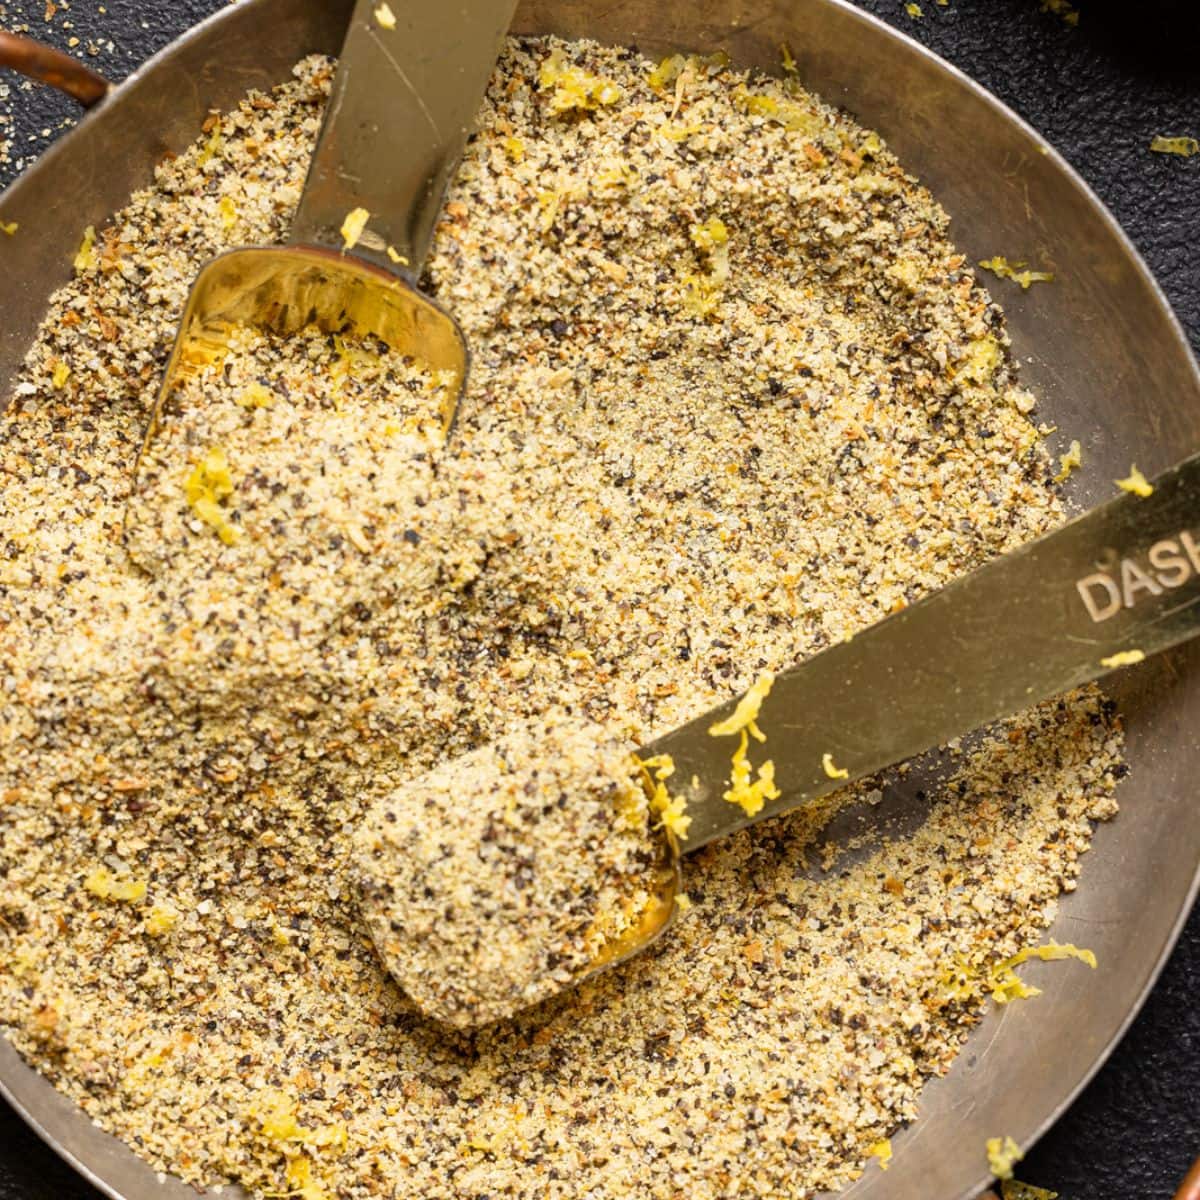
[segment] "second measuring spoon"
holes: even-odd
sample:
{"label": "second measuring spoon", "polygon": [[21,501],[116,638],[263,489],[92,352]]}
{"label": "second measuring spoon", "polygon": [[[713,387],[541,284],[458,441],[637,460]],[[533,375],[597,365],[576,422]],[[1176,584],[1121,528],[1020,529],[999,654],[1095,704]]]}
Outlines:
{"label": "second measuring spoon", "polygon": [[443,431],[448,434],[468,371],[468,347],[454,319],[414,287],[430,245],[446,187],[459,161],[512,16],[516,0],[461,0],[451,8],[421,0],[393,7],[378,0],[359,0],[354,9],[305,187],[286,246],[239,248],[226,253],[202,267],[191,292],[134,470],[137,477],[178,389],[192,371],[223,359],[234,331],[247,325],[287,335],[313,324],[327,333],[372,336],[450,381],[440,415]]}
{"label": "second measuring spoon", "polygon": [[[580,731],[557,720],[511,734],[413,781],[374,809],[359,839],[364,911],[382,959],[422,1009],[453,1025],[468,1026],[507,1016],[648,947],[670,924],[680,879],[678,858],[747,825],[779,815],[880,770],[1200,634],[1200,454],[1149,483],[1136,474],[1126,481],[1127,492],[775,677],[764,676],[742,697],[618,760],[594,726],[590,753],[580,748]],[[644,821],[643,848],[626,847],[631,810]],[[494,962],[494,948],[507,942],[522,952]],[[597,833],[594,813],[608,812],[609,838]],[[456,837],[439,833],[452,806]],[[644,783],[651,805],[632,809]]]}

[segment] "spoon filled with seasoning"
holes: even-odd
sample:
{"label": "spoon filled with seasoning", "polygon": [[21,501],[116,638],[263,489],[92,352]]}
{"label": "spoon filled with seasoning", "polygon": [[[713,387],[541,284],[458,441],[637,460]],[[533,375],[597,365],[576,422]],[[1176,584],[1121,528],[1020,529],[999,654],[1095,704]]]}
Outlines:
{"label": "spoon filled with seasoning", "polygon": [[636,750],[600,726],[566,712],[552,712],[411,781],[376,803],[356,836],[363,915],[384,965],[424,1013],[454,1027],[471,1028],[513,1015],[646,948],[668,928],[680,898],[680,857],[749,824],[778,816],[856,780],[1185,641],[1200,633],[1200,454],[1149,482],[1136,468],[1118,484],[1123,494],[776,676],[765,670],[743,696]]}
{"label": "spoon filled with seasoning", "polygon": [[[439,417],[443,441],[449,432],[468,371],[468,348],[455,320],[416,288],[448,182],[456,169],[515,8],[515,0],[462,0],[453,10],[431,3],[405,3],[398,13],[382,0],[359,0],[354,7],[310,169],[286,246],[236,248],[207,263],[194,282],[134,470],[136,495],[146,474],[165,469],[156,459],[156,439],[191,378],[221,362],[248,329],[288,337],[315,329],[326,335],[373,341],[416,362],[443,381]],[[242,539],[228,468],[219,448],[210,452],[188,480],[188,498],[198,520],[214,528],[225,545]],[[127,544],[134,559],[153,573],[157,567],[152,538],[136,537],[137,509],[126,514]],[[226,196],[221,214],[236,223],[236,205]]]}

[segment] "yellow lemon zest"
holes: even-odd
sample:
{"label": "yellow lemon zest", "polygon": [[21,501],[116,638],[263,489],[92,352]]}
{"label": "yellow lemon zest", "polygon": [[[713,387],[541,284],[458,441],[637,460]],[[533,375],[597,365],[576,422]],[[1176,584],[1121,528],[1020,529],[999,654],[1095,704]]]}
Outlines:
{"label": "yellow lemon zest", "polygon": [[185,482],[185,495],[186,501],[198,518],[213,528],[225,545],[234,545],[241,537],[243,531],[229,521],[221,501],[232,495],[234,487],[226,456],[221,448],[212,448],[195,466]]}
{"label": "yellow lemon zest", "polygon": [[849,778],[849,770],[836,767],[831,753],[826,752],[822,757],[822,767],[827,777],[831,779],[845,779]]}
{"label": "yellow lemon zest", "polygon": [[893,1151],[890,1139],[883,1139],[869,1147],[868,1154],[877,1158],[882,1170],[888,1170],[893,1156]]}
{"label": "yellow lemon zest", "polygon": [[1136,466],[1132,464],[1130,473],[1128,477],[1116,480],[1116,485],[1123,490],[1136,495],[1142,498],[1146,498],[1153,494],[1154,489],[1142,472]]}
{"label": "yellow lemon zest", "polygon": [[286,1194],[305,1200],[329,1200],[330,1193],[314,1178],[312,1163],[308,1157],[302,1154],[288,1160],[286,1171],[286,1181],[290,1191]]}
{"label": "yellow lemon zest", "polygon": [[688,831],[693,818],[686,815],[687,799],[681,795],[669,799],[659,810],[662,825],[680,840],[686,840]]}
{"label": "yellow lemon zest", "polygon": [[876,157],[883,152],[884,144],[878,134],[870,131],[864,138],[858,147],[858,153],[866,157]]}
{"label": "yellow lemon zest", "polygon": [[729,65],[730,59],[722,50],[708,55],[692,55],[674,54],[663,59],[652,69],[647,77],[648,84],[655,91],[662,94],[690,68],[694,72],[704,71],[714,72],[723,69]]}
{"label": "yellow lemon zest", "polygon": [[711,217],[704,221],[691,224],[688,237],[698,252],[704,267],[703,274],[689,273],[681,276],[683,307],[690,315],[702,319],[716,313],[722,286],[729,278],[729,230],[721,218]]}
{"label": "yellow lemon zest", "polygon": [[0,221],[0,231],[10,237],[15,235],[19,228],[19,223],[15,221],[7,222]]}
{"label": "yellow lemon zest", "polygon": [[981,984],[978,975],[978,969],[974,966],[962,954],[955,955],[953,965],[943,968],[939,975],[938,980],[943,998],[948,1001],[969,1002],[978,999],[980,995]]}
{"label": "yellow lemon zest", "polygon": [[767,760],[758,769],[758,777],[752,781],[752,764],[747,754],[748,742],[748,730],[741,730],[739,746],[731,761],[730,788],[722,795],[725,800],[739,805],[747,815],[753,817],[761,811],[767,801],[777,799],[781,794],[774,780],[774,760]]}
{"label": "yellow lemon zest", "polygon": [[972,341],[957,374],[962,378],[980,385],[985,385],[1004,359],[999,342],[991,335],[985,335]]}
{"label": "yellow lemon zest", "polygon": [[589,112],[603,106],[611,106],[620,100],[623,93],[617,84],[578,67],[565,65],[562,51],[556,48],[541,66],[538,77],[540,90],[552,92],[549,101],[549,111],[553,116],[577,110]]}
{"label": "yellow lemon zest", "polygon": [[1101,665],[1107,668],[1117,668],[1142,662],[1146,657],[1144,652],[1138,648],[1115,653],[1100,660]]}
{"label": "yellow lemon zest", "polygon": [[570,201],[581,195],[577,184],[569,181],[554,190],[543,190],[537,194],[537,201],[541,214],[539,223],[543,232],[549,232],[557,219],[564,201]]}
{"label": "yellow lemon zest", "polygon": [[1060,961],[1068,959],[1077,959],[1096,970],[1097,961],[1092,951],[1079,948],[1072,944],[1048,943],[1038,947],[1026,947],[1013,956],[994,965],[989,972],[986,986],[993,1000],[1000,1006],[1015,999],[1029,998],[1041,994],[1039,989],[1025,983],[1015,974],[1015,968],[1034,958],[1044,961]]}
{"label": "yellow lemon zest", "polygon": [[689,235],[693,244],[697,249],[710,254],[727,243],[729,237],[728,228],[720,218],[712,217],[703,222],[692,224],[689,230]]}
{"label": "yellow lemon zest", "polygon": [[340,233],[343,238],[345,250],[353,249],[359,242],[370,218],[370,213],[366,208],[356,207],[348,213],[341,226]]}
{"label": "yellow lemon zest", "polygon": [[682,142],[703,131],[703,125],[697,122],[684,125],[664,125],[656,130],[657,135],[669,141],[675,143]]}
{"label": "yellow lemon zest", "polygon": [[676,54],[664,58],[652,69],[647,78],[648,85],[657,92],[663,92],[678,79],[688,63],[687,57],[681,54]]}
{"label": "yellow lemon zest", "polygon": [[96,233],[94,226],[89,226],[85,229],[80,246],[74,258],[73,263],[75,270],[80,272],[95,268],[98,264],[98,257],[95,251]]}
{"label": "yellow lemon zest", "polygon": [[52,385],[56,390],[61,390],[66,384],[71,376],[71,369],[66,363],[60,360],[56,364],[53,371],[51,379]]}
{"label": "yellow lemon zest", "polygon": [[628,163],[622,162],[599,173],[595,177],[593,185],[596,191],[603,193],[612,193],[629,190],[637,178],[636,172]]}
{"label": "yellow lemon zest", "polygon": [[748,755],[749,739],[752,735],[760,743],[767,739],[756,723],[762,704],[774,683],[775,675],[769,671],[763,673],[743,696],[729,717],[709,727],[710,736],[739,736],[739,744],[731,759],[730,788],[722,794],[725,800],[740,806],[747,815],[752,817],[761,811],[767,801],[777,799],[781,794],[775,782],[775,768],[772,760],[765,761],[758,769],[757,778],[753,778],[753,767]]}
{"label": "yellow lemon zest", "polygon": [[262,1136],[270,1142],[279,1143],[301,1143],[318,1147],[332,1147],[344,1149],[349,1141],[346,1126],[339,1123],[321,1127],[305,1127],[299,1123],[296,1113],[296,1101],[281,1091],[269,1090],[262,1097],[260,1104],[251,1108],[250,1115],[257,1118]]}
{"label": "yellow lemon zest", "polygon": [[1059,470],[1053,478],[1055,482],[1064,482],[1074,470],[1082,466],[1081,446],[1078,440],[1073,440],[1065,453],[1059,456]]}
{"label": "yellow lemon zest", "polygon": [[1028,265],[1023,262],[1012,264],[1003,256],[996,256],[979,262],[979,266],[1002,278],[1008,279],[1017,283],[1026,291],[1034,282],[1053,282],[1055,277],[1053,273],[1024,269]]}
{"label": "yellow lemon zest", "polygon": [[708,733],[712,736],[731,736],[747,730],[760,742],[766,741],[765,736],[758,728],[756,722],[763,702],[770,692],[775,678],[774,673],[769,671],[763,673],[746,692],[737,704],[733,713],[727,718],[710,726]]}
{"label": "yellow lemon zest", "polygon": [[738,87],[731,95],[735,105],[751,116],[758,116],[780,125],[790,131],[797,132],[815,140],[831,132],[828,122],[819,114],[797,100],[752,93],[744,87]]}
{"label": "yellow lemon zest", "polygon": [[116,876],[106,866],[98,866],[85,879],[83,885],[88,892],[100,899],[135,903],[140,901],[145,897],[147,890],[147,882],[143,880],[129,878],[123,879]]}
{"label": "yellow lemon zest", "polygon": [[660,817],[660,825],[680,840],[685,840],[693,818],[686,815],[687,799],[681,795],[672,797],[665,782],[675,771],[674,761],[670,755],[663,754],[644,759],[634,754],[634,763],[641,772],[651,811]]}
{"label": "yellow lemon zest", "polygon": [[145,920],[145,932],[151,936],[159,937],[169,933],[176,925],[178,921],[178,913],[170,906],[155,904],[151,909]]}
{"label": "yellow lemon zest", "polygon": [[1170,137],[1156,134],[1150,145],[1150,150],[1154,152],[1186,157],[1200,153],[1200,141],[1193,137]]}
{"label": "yellow lemon zest", "polygon": [[272,406],[275,398],[274,392],[259,382],[251,382],[235,399],[236,403],[243,408],[252,409],[268,408]]}
{"label": "yellow lemon zest", "polygon": [[688,314],[698,318],[708,317],[718,310],[720,289],[710,277],[687,273],[681,280],[683,287],[683,308]]}
{"label": "yellow lemon zest", "polygon": [[1069,944],[1049,943],[1039,947],[1028,947],[988,968],[960,954],[956,955],[952,965],[943,969],[938,980],[944,1001],[970,1003],[982,999],[986,992],[999,1006],[1018,999],[1031,998],[1041,994],[1040,989],[1026,983],[1017,976],[1015,969],[1028,960],[1057,961],[1075,958],[1095,970],[1097,964],[1094,952]]}
{"label": "yellow lemon zest", "polygon": [[223,142],[221,125],[218,120],[211,130],[209,138],[199,153],[197,161],[200,166],[204,166],[209,162],[220,152]]}
{"label": "yellow lemon zest", "polygon": [[775,785],[775,763],[768,759],[758,770],[758,779],[751,779],[753,768],[748,753],[751,736],[758,742],[766,742],[768,735],[758,728],[758,715],[775,681],[774,671],[766,671],[751,684],[730,715],[708,728],[709,735],[718,739],[738,734],[738,744],[730,764],[730,786],[724,796],[728,803],[739,805],[748,817],[756,816],[769,800],[779,799],[780,791]]}
{"label": "yellow lemon zest", "polygon": [[1025,1157],[1015,1141],[1010,1137],[987,1139],[986,1148],[989,1167],[999,1180],[1010,1180],[1013,1176],[1013,1166]]}

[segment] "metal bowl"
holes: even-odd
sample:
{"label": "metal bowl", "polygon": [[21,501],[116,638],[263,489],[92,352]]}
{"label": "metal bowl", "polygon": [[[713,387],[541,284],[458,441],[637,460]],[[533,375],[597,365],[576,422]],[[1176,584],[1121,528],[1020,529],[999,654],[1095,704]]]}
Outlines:
{"label": "metal bowl", "polygon": [[[1200,444],[1200,374],[1163,296],[1112,218],[1078,177],[1030,128],[965,77],[908,39],[839,0],[530,0],[519,10],[516,31],[577,36],[658,52],[724,49],[738,65],[777,69],[780,41],[790,43],[804,83],[882,133],[952,214],[954,240],[973,260],[1004,252],[1054,267],[1056,283],[1025,292],[999,287],[1026,382],[1040,394],[1046,416],[1083,443],[1086,470],[1077,476],[1072,499],[1084,505],[1105,495],[1133,461],[1153,475]],[[1112,686],[1126,723],[1131,774],[1120,787],[1122,815],[1099,831],[1078,892],[1064,899],[1054,936],[1093,947],[1101,964],[1096,975],[1031,966],[1043,997],[990,1013],[947,1077],[926,1088],[920,1121],[897,1138],[891,1170],[870,1172],[843,1195],[863,1200],[970,1200],[987,1184],[984,1139],[1003,1134],[1027,1147],[1055,1120],[1105,1059],[1139,1008],[1183,924],[1198,885],[1200,813],[1190,791],[1200,772],[1200,646],[1195,645],[1123,674]],[[205,22],[147,64],[0,198],[5,219],[20,221],[23,236],[6,242],[0,289],[0,395],[18,369],[53,289],[66,282],[82,226],[103,221],[151,178],[156,160],[191,143],[209,109],[232,107],[248,88],[274,86],[305,53],[338,51],[350,0],[246,0]],[[0,1040],[0,1089],[52,1146],[108,1195],[126,1200],[186,1200],[196,1194],[180,1182],[163,1182],[123,1144],[102,1133]]]}

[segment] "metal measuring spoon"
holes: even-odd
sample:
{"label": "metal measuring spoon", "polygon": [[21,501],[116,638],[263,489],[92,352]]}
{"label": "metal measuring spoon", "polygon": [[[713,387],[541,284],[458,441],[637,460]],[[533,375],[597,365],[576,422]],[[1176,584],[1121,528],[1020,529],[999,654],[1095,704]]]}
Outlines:
{"label": "metal measuring spoon", "polygon": [[[882,769],[1200,634],[1200,454],[1152,481],[1132,476],[1127,492],[775,677],[766,694],[757,686],[750,702],[730,702],[640,749],[636,757],[648,766],[668,755],[675,768],[665,782],[686,800],[690,824],[683,844],[668,832],[648,868],[657,882],[637,918],[564,980],[524,980],[514,989],[502,975],[483,982],[482,954],[510,932],[501,920],[481,921],[476,945],[450,980],[444,925],[469,923],[461,892],[428,923],[422,893],[442,869],[454,838],[440,834],[452,800],[458,821],[496,822],[495,812],[472,812],[472,792],[519,797],[555,767],[552,737],[544,757],[515,755],[504,739],[496,743],[499,766],[488,775],[474,772],[480,750],[420,778],[374,810],[359,840],[364,912],[382,958],[422,1009],[463,1028],[517,1012],[522,995],[538,1001],[647,948],[670,925],[680,884],[679,857],[750,824],[770,819]],[[751,778],[769,758],[777,785],[763,788],[762,806],[750,812],[729,800],[732,733],[741,736]],[[551,877],[535,814],[526,834],[541,877]],[[427,842],[437,850],[428,867],[397,858]],[[485,874],[482,847],[461,850],[477,878]],[[767,734],[765,748],[741,734],[750,718]],[[487,878],[490,896],[505,889]]]}
{"label": "metal measuring spoon", "polygon": [[452,8],[417,0],[392,7],[377,0],[357,0],[306,183],[286,246],[239,248],[205,264],[194,283],[134,469],[135,483],[173,395],[190,371],[222,359],[234,330],[250,325],[289,335],[313,323],[326,332],[370,335],[450,380],[439,416],[448,435],[469,369],[468,346],[454,319],[414,286],[426,258],[446,187],[462,153],[515,8],[515,0],[461,0]]}

